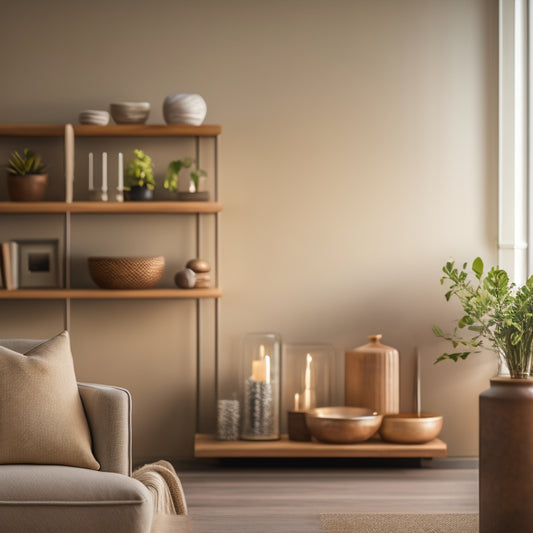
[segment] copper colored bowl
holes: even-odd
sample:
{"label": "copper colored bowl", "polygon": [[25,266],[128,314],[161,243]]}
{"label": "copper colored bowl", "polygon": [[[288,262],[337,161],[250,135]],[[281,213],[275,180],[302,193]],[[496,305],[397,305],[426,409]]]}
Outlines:
{"label": "copper colored bowl", "polygon": [[157,284],[161,278],[164,270],[165,260],[163,256],[155,257],[89,257],[88,260],[89,271],[92,279],[99,287],[106,289],[145,289],[150,288]]}
{"label": "copper colored bowl", "polygon": [[366,408],[342,406],[334,406],[332,407],[324,407],[312,409],[306,412],[306,424],[312,436],[318,440],[323,442],[337,444],[348,444],[360,442],[367,440],[373,436],[379,428],[383,417],[371,409]]}
{"label": "copper colored bowl", "polygon": [[436,438],[442,429],[443,419],[441,415],[422,413],[418,415],[415,413],[400,413],[396,414],[385,415],[380,430],[382,439],[389,442],[405,444],[420,444],[428,442]]}

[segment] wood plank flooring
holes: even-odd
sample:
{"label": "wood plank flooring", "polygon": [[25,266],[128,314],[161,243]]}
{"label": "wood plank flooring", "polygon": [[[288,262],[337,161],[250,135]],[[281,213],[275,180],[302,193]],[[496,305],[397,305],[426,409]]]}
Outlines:
{"label": "wood plank flooring", "polygon": [[366,467],[343,465],[313,468],[269,465],[223,466],[183,469],[176,467],[184,489],[190,516],[185,520],[181,517],[159,519],[157,533],[316,533],[320,532],[319,515],[324,512],[432,512],[436,513],[451,512],[465,513],[478,511],[478,472],[476,466],[447,468],[445,462],[415,468],[397,467]]}

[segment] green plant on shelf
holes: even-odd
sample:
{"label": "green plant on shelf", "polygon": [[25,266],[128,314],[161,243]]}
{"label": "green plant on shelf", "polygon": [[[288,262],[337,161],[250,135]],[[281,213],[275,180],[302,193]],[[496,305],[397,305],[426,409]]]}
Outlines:
{"label": "green plant on shelf", "polygon": [[139,149],[135,149],[134,152],[135,157],[129,164],[128,169],[127,167],[124,183],[124,190],[130,191],[132,187],[143,187],[154,191],[156,185],[153,172],[153,165],[152,158]]}
{"label": "green plant on shelf", "polygon": [[[169,162],[164,182],[164,188],[172,192],[177,191],[178,187],[179,175],[182,170],[191,168],[195,161],[192,157],[186,157],[186,158]],[[198,191],[200,177],[204,177],[207,176],[207,171],[200,169],[194,169],[190,171],[190,180],[193,186],[189,188],[189,192],[194,192]]]}
{"label": "green plant on shelf", "polygon": [[46,166],[42,161],[42,157],[28,148],[25,148],[21,153],[17,151],[12,152],[8,161],[6,168],[8,174],[18,176],[23,176],[40,174],[44,174],[46,171]]}

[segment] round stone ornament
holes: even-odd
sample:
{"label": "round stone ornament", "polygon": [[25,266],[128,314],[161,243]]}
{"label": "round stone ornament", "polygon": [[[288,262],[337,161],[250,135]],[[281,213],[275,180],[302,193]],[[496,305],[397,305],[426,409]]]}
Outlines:
{"label": "round stone ornament", "polygon": [[174,278],[175,283],[178,287],[186,289],[194,288],[196,283],[196,274],[192,269],[187,268],[177,272]]}
{"label": "round stone ornament", "polygon": [[196,273],[205,273],[210,272],[210,266],[208,262],[204,260],[196,258],[188,261],[186,265],[186,268],[188,268],[192,270]]}

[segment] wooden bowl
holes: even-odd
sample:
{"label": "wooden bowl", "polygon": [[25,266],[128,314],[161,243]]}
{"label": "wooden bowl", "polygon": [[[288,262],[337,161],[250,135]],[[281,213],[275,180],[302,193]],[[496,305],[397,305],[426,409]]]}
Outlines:
{"label": "wooden bowl", "polygon": [[322,442],[340,444],[348,444],[365,441],[373,436],[379,428],[383,417],[371,409],[365,408],[342,406],[333,406],[312,409],[306,412],[306,423],[310,433],[316,439]]}
{"label": "wooden bowl", "polygon": [[157,284],[161,278],[164,270],[165,260],[163,256],[155,257],[89,257],[88,260],[89,271],[92,279],[99,287],[106,289],[145,289],[150,288]]}
{"label": "wooden bowl", "polygon": [[380,430],[380,434],[383,440],[394,443],[409,444],[420,444],[428,442],[436,438],[442,429],[443,419],[441,415],[422,413],[418,416],[417,413],[400,413],[384,415]]}

